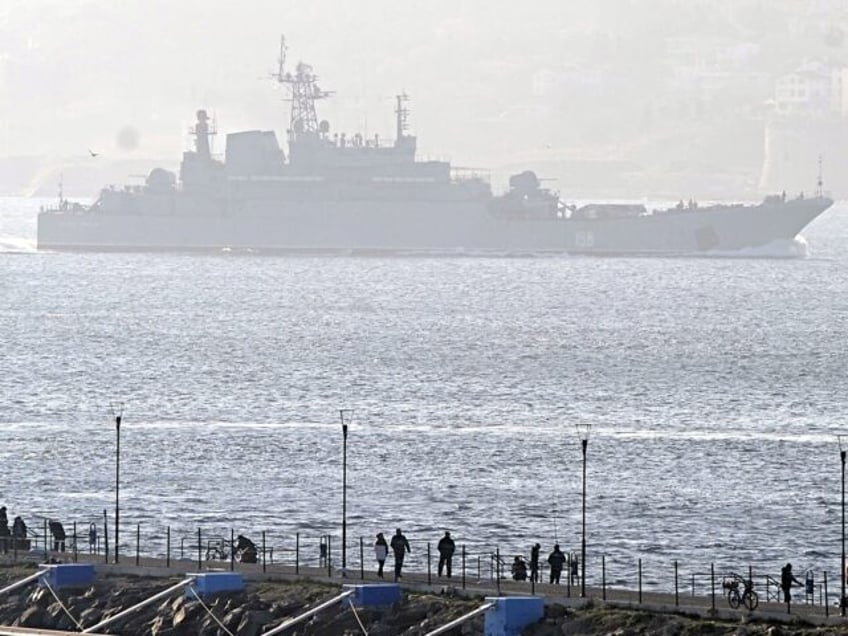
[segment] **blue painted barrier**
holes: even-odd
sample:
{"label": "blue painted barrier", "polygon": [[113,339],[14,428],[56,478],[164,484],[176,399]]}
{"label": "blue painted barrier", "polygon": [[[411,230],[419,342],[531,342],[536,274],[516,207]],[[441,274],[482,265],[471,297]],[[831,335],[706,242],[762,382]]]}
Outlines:
{"label": "blue painted barrier", "polygon": [[488,610],[485,615],[484,632],[485,636],[519,636],[524,628],[544,618],[544,600],[540,597],[487,597],[486,601],[494,603],[493,607]]}
{"label": "blue painted barrier", "polygon": [[387,583],[385,584],[379,584],[343,585],[344,590],[354,589],[354,594],[352,598],[355,606],[360,607],[372,607],[377,608],[390,606],[401,601],[401,589],[399,584]]}
{"label": "blue painted barrier", "polygon": [[85,587],[89,586],[93,583],[95,574],[93,564],[53,564],[44,566],[46,570],[43,575],[42,579],[53,589],[59,589],[73,587]]}
{"label": "blue painted barrier", "polygon": [[245,587],[241,573],[231,572],[215,572],[213,573],[202,573],[188,575],[196,577],[194,582],[189,585],[186,590],[186,598],[194,598],[192,590],[201,598],[208,598],[217,594],[243,591]]}

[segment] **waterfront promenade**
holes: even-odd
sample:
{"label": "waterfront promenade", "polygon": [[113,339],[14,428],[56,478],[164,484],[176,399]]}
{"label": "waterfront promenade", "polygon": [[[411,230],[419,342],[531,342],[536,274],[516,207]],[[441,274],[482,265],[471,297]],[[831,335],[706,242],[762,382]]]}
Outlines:
{"label": "waterfront promenade", "polygon": [[[839,607],[822,604],[818,598],[806,599],[803,588],[794,589],[793,598],[798,600],[789,607],[758,586],[759,604],[752,613],[744,608],[732,609],[723,593],[720,579],[700,590],[682,589],[675,593],[658,592],[607,586],[586,586],[584,598],[578,585],[536,583],[495,576],[476,577],[476,572],[457,573],[456,564],[453,578],[438,578],[434,572],[406,571],[399,582],[409,592],[448,594],[465,597],[537,595],[545,599],[546,604],[577,608],[588,606],[632,609],[656,613],[666,613],[743,622],[754,620],[848,626],[848,619],[841,616]],[[238,571],[249,582],[274,581],[292,582],[300,580],[334,585],[387,582],[392,580],[391,568],[387,567],[386,579],[379,579],[374,570],[363,570],[359,565],[342,576],[340,571],[325,566],[260,563],[251,564],[234,561],[209,561],[205,560],[124,556],[120,563],[107,562],[102,554],[50,552],[49,558],[55,562],[94,563],[97,573],[107,576],[132,576],[169,579],[200,571]],[[43,563],[43,550],[15,554],[18,563]],[[0,556],[0,564],[13,564],[12,553]]]}

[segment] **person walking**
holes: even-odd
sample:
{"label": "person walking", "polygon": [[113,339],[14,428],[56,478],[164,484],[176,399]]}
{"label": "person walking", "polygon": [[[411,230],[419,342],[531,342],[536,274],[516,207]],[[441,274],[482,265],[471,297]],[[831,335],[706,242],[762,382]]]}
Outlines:
{"label": "person walking", "polygon": [[407,539],[403,534],[400,528],[396,528],[396,533],[392,538],[390,545],[393,551],[394,559],[395,577],[395,581],[401,578],[402,569],[405,555],[407,553],[411,553],[410,545]]}
{"label": "person walking", "polygon": [[375,551],[375,555],[378,565],[377,575],[380,579],[384,578],[383,572],[384,566],[388,553],[388,544],[385,539],[383,533],[377,533],[374,547]]}
{"label": "person walking", "polygon": [[439,553],[438,572],[438,577],[442,577],[443,570],[446,569],[447,578],[451,578],[452,574],[452,557],[455,551],[455,541],[450,537],[450,532],[446,531],[444,535],[440,540],[437,547]]}
{"label": "person walking", "polygon": [[532,547],[530,553],[530,560],[529,564],[530,574],[530,580],[533,582],[540,582],[539,571],[540,543],[535,543]]}
{"label": "person walking", "polygon": [[781,586],[784,596],[784,603],[790,604],[791,600],[791,596],[790,592],[793,582],[799,585],[803,584],[793,575],[791,563],[787,563],[781,570]]}
{"label": "person walking", "polygon": [[548,558],[548,562],[550,566],[550,584],[559,584],[563,567],[566,561],[566,556],[560,549],[559,544],[555,544],[553,551],[550,554]]}

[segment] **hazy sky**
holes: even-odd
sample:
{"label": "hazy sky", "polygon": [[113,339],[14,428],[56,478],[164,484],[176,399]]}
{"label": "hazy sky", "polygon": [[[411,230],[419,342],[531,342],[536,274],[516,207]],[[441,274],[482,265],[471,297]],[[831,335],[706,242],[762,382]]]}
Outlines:
{"label": "hazy sky", "polygon": [[419,156],[452,160],[455,166],[506,170],[535,166],[573,186],[617,172],[625,179],[635,171],[667,182],[667,175],[735,173],[747,184],[756,182],[763,159],[763,124],[776,77],[793,71],[810,58],[826,58],[843,67],[848,59],[848,0],[372,0],[0,0],[0,156],[40,155],[52,158],[87,157],[89,147],[109,159],[154,159],[176,165],[182,151],[190,146],[189,130],[200,107],[214,114],[220,134],[213,149],[223,153],[225,133],[248,129],[275,130],[282,144],[289,117],[283,89],[272,81],[281,33],[287,37],[289,69],[300,60],[313,64],[323,88],[336,93],[319,105],[319,117],[330,121],[332,131],[394,137],[393,95],[405,90],[412,98],[411,132],[419,137]]}
{"label": "hazy sky", "polygon": [[[5,0],[0,6],[0,156],[22,154],[77,154],[90,147],[106,154],[120,153],[115,141],[123,128],[131,127],[139,132],[135,155],[176,157],[189,141],[185,133],[199,107],[215,112],[220,132],[249,128],[284,130],[287,116],[281,90],[267,76],[274,68],[281,34],[286,33],[291,63],[301,59],[312,64],[334,97],[321,105],[319,116],[330,120],[335,131],[379,133],[388,138],[393,132],[392,96],[405,89],[412,96],[413,124],[424,153],[461,155],[463,145],[480,146],[480,139],[498,135],[497,119],[503,107],[530,90],[533,67],[544,67],[560,53],[554,37],[565,19],[561,1],[523,3],[450,0],[376,0],[344,2],[337,0],[244,0],[240,2],[203,2],[196,0]],[[515,70],[521,70],[521,85],[515,85]]]}

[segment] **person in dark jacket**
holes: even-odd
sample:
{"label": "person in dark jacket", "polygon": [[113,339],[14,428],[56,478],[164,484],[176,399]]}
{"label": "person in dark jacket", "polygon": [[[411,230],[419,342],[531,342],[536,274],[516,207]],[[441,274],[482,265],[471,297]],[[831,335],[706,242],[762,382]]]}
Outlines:
{"label": "person in dark jacket", "polygon": [[378,533],[376,536],[376,540],[374,545],[375,555],[378,565],[377,575],[380,579],[384,578],[383,572],[384,566],[388,553],[388,544],[385,539],[383,533]]}
{"label": "person in dark jacket", "polygon": [[784,594],[784,602],[788,604],[791,602],[791,596],[790,592],[793,582],[799,585],[803,584],[793,575],[791,563],[787,563],[781,570],[781,587]]}
{"label": "person in dark jacket", "polygon": [[451,578],[452,574],[452,557],[455,551],[455,545],[454,540],[450,537],[450,532],[446,531],[444,535],[439,542],[437,548],[439,553],[438,576],[441,577],[444,569],[446,569],[447,578]]}
{"label": "person in dark jacket", "polygon": [[11,534],[8,524],[8,519],[5,505],[0,508],[0,549],[4,554],[8,552],[9,546],[9,542],[8,538]]}
{"label": "person in dark jacket", "polygon": [[392,538],[390,544],[394,554],[395,570],[395,581],[401,578],[401,574],[404,558],[406,553],[411,553],[410,545],[407,539],[403,534],[400,528],[396,528],[396,533]]}
{"label": "person in dark jacket", "polygon": [[553,551],[550,554],[548,558],[548,562],[550,566],[550,583],[560,584],[560,578],[563,567],[566,561],[566,556],[560,549],[559,544],[555,544]]}
{"label": "person in dark jacket", "polygon": [[12,536],[15,538],[25,539],[27,535],[27,527],[21,516],[16,516],[14,519],[12,529]]}
{"label": "person in dark jacket", "polygon": [[518,581],[525,581],[527,578],[527,565],[522,556],[516,555],[513,563],[511,567],[511,572],[513,580]]}
{"label": "person in dark jacket", "polygon": [[530,560],[529,564],[530,574],[530,580],[533,582],[540,582],[539,571],[540,543],[535,543],[532,547],[530,553]]}

